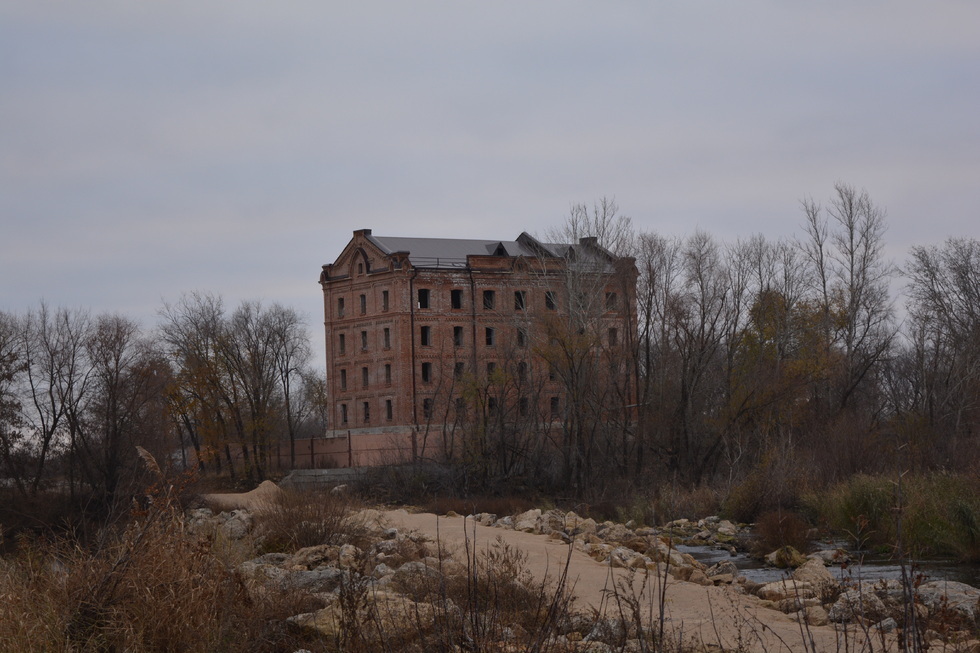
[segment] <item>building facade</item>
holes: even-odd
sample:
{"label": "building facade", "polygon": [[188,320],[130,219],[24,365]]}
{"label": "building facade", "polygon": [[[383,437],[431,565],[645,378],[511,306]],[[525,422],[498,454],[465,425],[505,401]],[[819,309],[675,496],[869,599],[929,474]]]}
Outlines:
{"label": "building facade", "polygon": [[[497,432],[533,434],[537,437],[560,437],[577,384],[608,381],[609,369],[624,362],[615,354],[628,346],[635,329],[632,292],[636,269],[631,259],[617,259],[588,237],[574,244],[545,244],[524,233],[512,241],[383,237],[361,228],[332,264],[324,265],[320,279],[324,300],[327,387],[330,410],[325,464],[352,466],[396,463],[422,459],[444,459],[464,454],[474,433],[485,440]],[[603,361],[589,377],[571,379],[565,364],[577,355]],[[631,388],[624,386],[623,404],[628,405]]]}

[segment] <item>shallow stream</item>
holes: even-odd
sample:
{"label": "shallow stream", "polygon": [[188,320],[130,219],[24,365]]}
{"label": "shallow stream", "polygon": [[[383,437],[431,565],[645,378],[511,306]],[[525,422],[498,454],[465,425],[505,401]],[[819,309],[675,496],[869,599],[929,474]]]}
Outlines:
{"label": "shallow stream", "polygon": [[[707,546],[677,545],[677,550],[683,553],[688,553],[699,561],[708,566],[727,560],[733,562],[746,578],[757,583],[771,582],[784,578],[789,574],[787,570],[768,567],[761,561],[741,552],[731,555],[728,551]],[[862,558],[860,554],[852,552],[853,561],[844,569],[837,566],[828,568],[836,578],[853,581],[872,582],[881,579],[902,579],[902,568],[895,560],[872,557],[870,553]],[[922,574],[932,580],[947,580],[961,582],[980,588],[980,566],[959,563],[947,560],[914,560],[911,565],[906,567],[908,574]],[[835,548],[836,544],[828,544],[825,548]]]}

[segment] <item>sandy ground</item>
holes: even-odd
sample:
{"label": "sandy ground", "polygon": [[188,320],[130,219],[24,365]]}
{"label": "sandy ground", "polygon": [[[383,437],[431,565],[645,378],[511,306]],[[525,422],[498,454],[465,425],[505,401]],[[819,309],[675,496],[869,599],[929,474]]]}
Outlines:
{"label": "sandy ground", "polygon": [[[876,638],[867,643],[861,632],[851,631],[846,635],[830,626],[802,628],[793,618],[777,611],[760,607],[757,597],[744,595],[729,587],[709,587],[668,579],[664,604],[665,630],[686,643],[709,648],[719,647],[727,651],[805,651],[825,653],[844,651],[881,651],[886,649]],[[440,517],[430,513],[410,513],[404,510],[381,512],[381,523],[402,529],[415,530],[441,542],[449,551],[463,551],[466,546],[484,548],[499,540],[524,552],[528,568],[538,579],[558,577],[568,561],[568,583],[573,588],[577,608],[591,608],[611,616],[619,616],[619,608],[610,591],[615,587],[624,595],[631,593],[639,598],[640,612],[645,622],[658,623],[660,614],[660,579],[651,577],[645,581],[641,573],[633,577],[631,589],[626,570],[611,568],[576,550],[569,551],[568,545],[541,535],[483,526],[462,517]],[[268,481],[249,493],[204,495],[204,499],[214,510],[229,510],[237,508],[260,509],[268,507],[279,489]],[[888,650],[895,650],[895,641],[888,641]]]}

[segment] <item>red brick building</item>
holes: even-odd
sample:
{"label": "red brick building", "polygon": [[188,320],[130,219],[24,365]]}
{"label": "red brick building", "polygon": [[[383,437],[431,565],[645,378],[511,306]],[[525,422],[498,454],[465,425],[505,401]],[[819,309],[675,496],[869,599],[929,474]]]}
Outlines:
{"label": "red brick building", "polygon": [[443,458],[461,453],[469,433],[486,433],[491,422],[502,428],[549,432],[566,414],[570,385],[555,365],[568,348],[568,331],[580,347],[604,351],[611,367],[618,359],[610,354],[627,346],[634,333],[633,292],[635,269],[632,259],[617,259],[589,237],[570,245],[542,243],[525,233],[513,241],[381,237],[364,228],[357,231],[333,264],[324,265],[320,280],[324,296],[327,385],[332,411],[323,451],[327,464],[354,466]]}

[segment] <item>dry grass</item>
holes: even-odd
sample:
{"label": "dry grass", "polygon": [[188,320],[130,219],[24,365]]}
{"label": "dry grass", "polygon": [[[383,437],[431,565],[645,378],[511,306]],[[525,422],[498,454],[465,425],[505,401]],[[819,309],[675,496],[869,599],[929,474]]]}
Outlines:
{"label": "dry grass", "polygon": [[364,544],[368,535],[368,527],[356,516],[356,501],[346,494],[340,493],[282,490],[272,508],[255,514],[255,530],[260,552],[294,552],[305,547],[323,544]]}
{"label": "dry grass", "polygon": [[148,509],[133,511],[131,522],[121,530],[105,530],[97,542],[88,546],[73,538],[22,540],[17,552],[0,565],[0,623],[6,624],[0,633],[0,650],[7,651],[272,651],[301,648],[311,638],[286,630],[285,618],[320,606],[309,597],[294,595],[250,595],[241,578],[214,554],[211,540],[190,536],[183,527],[182,510],[173,486],[161,486],[152,490]]}
{"label": "dry grass", "polygon": [[756,545],[759,553],[765,554],[786,546],[791,546],[801,552],[806,552],[809,548],[808,534],[810,530],[809,524],[798,514],[788,510],[776,510],[767,512],[759,516],[756,525],[757,540]]}
{"label": "dry grass", "polygon": [[456,646],[469,650],[491,650],[505,640],[514,650],[527,651],[562,650],[553,639],[570,614],[573,598],[566,579],[567,566],[555,577],[536,581],[528,570],[524,553],[499,540],[480,552],[467,547],[464,564],[441,565],[436,573],[424,572],[398,577],[396,588],[414,600],[429,603],[437,607],[433,626],[414,642],[411,650],[454,650]]}

